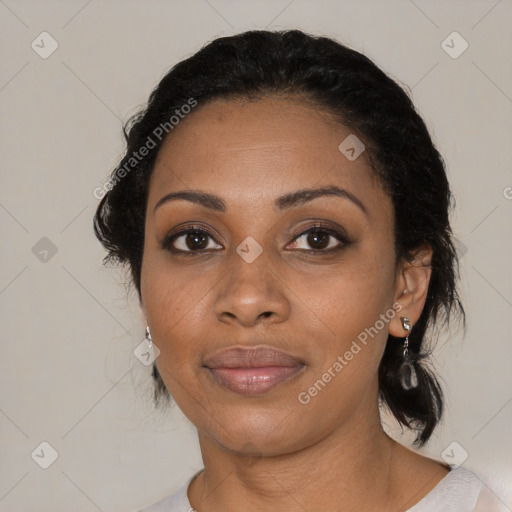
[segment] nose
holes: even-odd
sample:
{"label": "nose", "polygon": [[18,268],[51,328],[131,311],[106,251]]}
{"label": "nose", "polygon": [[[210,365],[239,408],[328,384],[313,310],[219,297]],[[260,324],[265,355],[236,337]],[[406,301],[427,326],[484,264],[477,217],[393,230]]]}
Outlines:
{"label": "nose", "polygon": [[271,266],[269,259],[264,252],[254,261],[249,263],[235,253],[229,263],[230,271],[217,288],[217,293],[215,305],[215,314],[217,319],[224,323],[237,324],[241,326],[248,327],[261,323],[279,323],[284,321],[289,317],[291,306],[285,292],[286,288],[276,272]]}

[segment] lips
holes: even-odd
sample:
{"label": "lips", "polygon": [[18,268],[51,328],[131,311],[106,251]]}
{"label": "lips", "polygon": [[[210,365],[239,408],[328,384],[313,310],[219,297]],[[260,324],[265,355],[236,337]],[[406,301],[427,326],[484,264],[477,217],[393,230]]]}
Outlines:
{"label": "lips", "polygon": [[237,393],[247,395],[256,395],[265,393],[296,376],[305,366],[304,361],[270,346],[260,346],[258,347],[234,347],[217,353],[205,360],[204,365],[213,379],[222,386]]}

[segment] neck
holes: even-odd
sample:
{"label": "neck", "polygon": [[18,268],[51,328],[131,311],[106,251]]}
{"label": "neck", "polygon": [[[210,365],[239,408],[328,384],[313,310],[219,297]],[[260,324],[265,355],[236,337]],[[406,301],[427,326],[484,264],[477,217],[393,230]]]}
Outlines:
{"label": "neck", "polygon": [[340,503],[344,510],[362,510],[367,509],[386,510],[385,503],[390,503],[391,497],[397,490],[391,469],[397,444],[382,431],[377,407],[368,422],[368,410],[364,418],[354,417],[352,421],[343,425],[317,442],[292,453],[266,457],[244,457],[226,450],[206,435],[199,431],[199,440],[205,469],[194,481],[189,488],[189,499],[193,508],[199,512],[214,512],[239,509],[242,502],[244,509],[254,511],[269,511],[340,510]]}

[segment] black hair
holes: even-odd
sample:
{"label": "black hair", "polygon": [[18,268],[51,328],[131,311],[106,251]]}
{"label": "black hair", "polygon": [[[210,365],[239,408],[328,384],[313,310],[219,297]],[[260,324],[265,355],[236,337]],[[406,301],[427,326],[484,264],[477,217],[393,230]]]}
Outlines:
{"label": "black hair", "polygon": [[[457,311],[464,319],[464,311],[457,292],[458,262],[449,220],[449,212],[453,200],[448,183],[443,159],[435,147],[424,123],[406,91],[364,55],[329,38],[310,35],[298,30],[274,31],[255,30],[213,40],[193,55],[175,65],[162,79],[150,96],[147,106],[129,119],[125,126],[126,152],[110,176],[94,218],[95,234],[108,252],[105,260],[129,265],[132,280],[139,294],[144,240],[145,213],[149,181],[159,149],[168,133],[172,136],[173,118],[182,117],[186,105],[202,105],[213,99],[256,98],[282,94],[302,98],[331,114],[361,139],[366,147],[365,153],[375,174],[392,200],[395,221],[394,232],[397,261],[412,261],[416,249],[427,244],[433,248],[432,272],[426,301],[421,315],[409,336],[409,349],[418,380],[418,387],[406,390],[401,382],[402,346],[390,334],[379,369],[380,398],[400,423],[417,432],[415,443],[421,446],[429,439],[443,412],[443,393],[436,377],[425,362],[429,352],[427,338],[441,321],[446,322]],[[155,401],[163,394],[171,398],[154,364]],[[142,146],[151,147],[144,158],[138,158]]]}

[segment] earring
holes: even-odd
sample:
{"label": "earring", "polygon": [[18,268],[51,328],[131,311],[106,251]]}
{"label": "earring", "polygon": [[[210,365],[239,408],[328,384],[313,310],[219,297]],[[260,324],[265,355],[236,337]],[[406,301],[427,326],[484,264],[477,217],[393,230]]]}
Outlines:
{"label": "earring", "polygon": [[405,317],[400,318],[404,330],[408,331],[404,340],[403,351],[403,361],[400,368],[400,379],[404,389],[409,390],[417,387],[418,383],[417,375],[414,366],[413,361],[410,355],[409,344],[409,338],[412,328],[409,318]]}
{"label": "earring", "polygon": [[150,333],[149,326],[147,326],[146,329],[146,339],[148,342],[148,351],[151,351],[152,349],[152,338]]}
{"label": "earring", "polygon": [[409,340],[408,340],[410,333],[412,329],[409,318],[405,317],[401,317],[400,319],[404,330],[408,331],[408,333],[404,341],[404,346],[403,353],[404,359],[408,358],[409,352],[408,346],[409,344]]}

